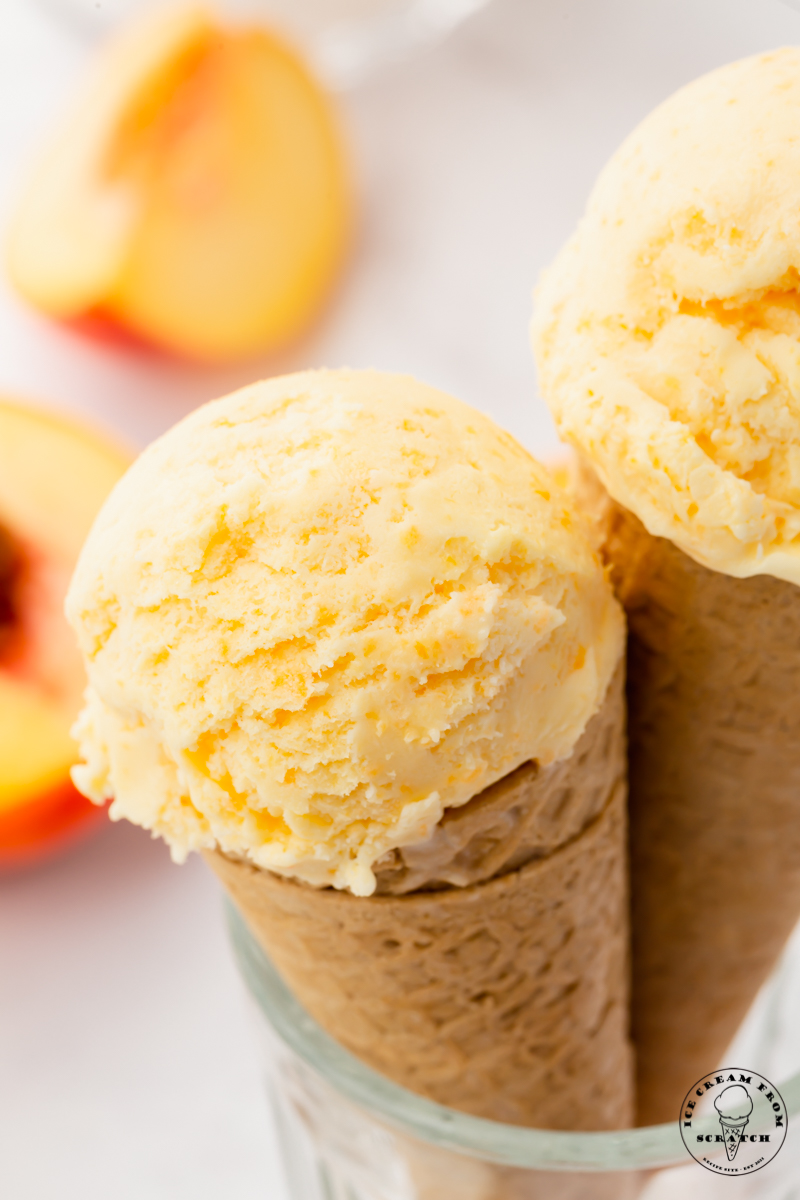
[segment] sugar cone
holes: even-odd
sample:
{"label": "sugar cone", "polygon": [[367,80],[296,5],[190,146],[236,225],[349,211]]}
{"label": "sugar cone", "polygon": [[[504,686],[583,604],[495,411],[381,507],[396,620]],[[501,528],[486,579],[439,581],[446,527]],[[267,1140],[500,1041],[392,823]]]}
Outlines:
{"label": "sugar cone", "polygon": [[683,1096],[698,1077],[717,1066],[761,984],[766,979],[800,912],[800,588],[766,575],[737,580],[699,565],[668,541],[650,535],[636,518],[606,498],[606,552],[629,622],[628,684],[633,974],[632,1027],[637,1056],[638,1121],[642,1124],[676,1119]]}
{"label": "sugar cone", "polygon": [[[419,1094],[474,1114],[517,1124],[566,1129],[611,1129],[630,1125],[632,1113],[632,1063],[628,1035],[628,938],[623,709],[619,677],[569,760],[561,766],[562,838],[556,837],[557,813],[538,823],[531,815],[552,804],[551,770],[528,773],[525,786],[526,829],[548,829],[522,865],[470,885],[360,898],[328,889],[317,890],[212,852],[207,857],[258,939],[304,1006],[332,1036],[371,1066]],[[588,778],[592,810],[582,827],[575,828],[583,778]],[[519,852],[519,838],[496,861],[511,862]],[[598,755],[605,763],[601,800],[597,796]],[[508,790],[512,807],[520,805],[518,782]]]}

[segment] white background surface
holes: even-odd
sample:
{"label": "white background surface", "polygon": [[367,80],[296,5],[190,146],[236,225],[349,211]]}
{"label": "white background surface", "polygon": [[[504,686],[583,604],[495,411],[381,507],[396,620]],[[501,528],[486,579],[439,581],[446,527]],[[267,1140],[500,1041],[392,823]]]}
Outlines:
{"label": "white background surface", "polygon": [[[228,371],[202,371],[91,345],[26,311],[0,282],[0,388],[94,417],[139,447],[195,405],[257,376],[319,363],[408,370],[489,412],[540,455],[554,450],[556,438],[536,391],[526,332],[532,282],[573,227],[598,168],[633,124],[677,86],[727,60],[800,38],[800,16],[775,0],[496,0],[443,45],[386,72],[343,101],[362,195],[359,242],[335,303],[309,339],[284,358]],[[133,828],[115,825],[65,859],[0,882],[0,1196],[8,1200],[280,1200],[285,1196],[241,996],[222,928],[217,887],[198,860],[173,868],[163,847]],[[34,0],[0,0],[0,226],[4,222],[24,164],[68,94],[91,45]]]}

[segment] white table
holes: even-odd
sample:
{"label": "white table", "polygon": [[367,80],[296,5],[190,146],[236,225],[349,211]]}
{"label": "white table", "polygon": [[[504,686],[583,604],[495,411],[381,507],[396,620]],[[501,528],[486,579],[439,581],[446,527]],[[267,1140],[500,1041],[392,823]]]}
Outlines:
{"label": "white table", "polygon": [[[191,369],[86,343],[24,309],[0,280],[0,388],[96,418],[140,446],[197,404],[255,377],[308,365],[355,365],[410,371],[486,410],[542,456],[557,446],[549,418],[537,396],[527,337],[531,284],[576,222],[595,172],[631,126],[673,89],[716,64],[800,38],[800,16],[776,0],[498,0],[444,44],[386,73],[343,101],[361,185],[359,242],[335,305],[309,341],[281,360],[221,371]],[[114,826],[68,857],[0,884],[0,1194],[10,1200],[283,1200],[285,1194],[240,992],[223,931],[216,885],[197,859],[178,870],[162,846],[130,826]],[[4,221],[22,166],[71,88],[89,47],[32,0],[2,0],[0,15],[0,225]]]}

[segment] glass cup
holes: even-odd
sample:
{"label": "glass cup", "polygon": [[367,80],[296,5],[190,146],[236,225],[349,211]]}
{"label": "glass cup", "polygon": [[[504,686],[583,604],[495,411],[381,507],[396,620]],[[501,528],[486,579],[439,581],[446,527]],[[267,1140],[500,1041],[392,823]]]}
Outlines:
{"label": "glass cup", "polygon": [[[716,1185],[755,1200],[789,1200],[798,1177],[797,1157],[788,1145],[764,1170],[741,1180],[720,1179],[692,1162],[682,1142],[677,1119],[665,1125],[612,1132],[575,1133],[522,1128],[473,1117],[419,1097],[370,1069],[329,1037],[295,1000],[233,906],[228,904],[228,921],[235,957],[253,1003],[266,1067],[268,1090],[277,1126],[292,1200],[631,1200],[653,1196],[653,1200],[716,1196]],[[784,963],[759,1001],[749,1041],[764,1054],[782,1035],[782,1006],[795,987],[795,974]],[[777,1079],[789,1116],[800,1111],[800,1071],[787,1080]],[[696,1122],[697,1131],[710,1134],[720,1131],[714,1111]],[[654,1178],[659,1169],[689,1163],[690,1178],[680,1169],[670,1191],[670,1171]]]}

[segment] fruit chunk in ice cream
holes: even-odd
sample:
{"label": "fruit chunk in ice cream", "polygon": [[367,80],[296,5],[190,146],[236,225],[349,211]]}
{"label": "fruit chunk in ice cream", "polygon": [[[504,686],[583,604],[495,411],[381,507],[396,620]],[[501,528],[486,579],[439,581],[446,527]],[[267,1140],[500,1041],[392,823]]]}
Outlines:
{"label": "fruit chunk in ice cream", "polygon": [[544,766],[568,755],[603,699],[622,647],[622,619],[598,560],[582,536],[579,519],[545,470],[491,420],[453,399],[408,377],[364,371],[318,371],[261,382],[198,410],[148,449],[111,495],[87,540],[70,589],[67,609],[85,657],[91,686],[78,731],[85,763],[74,772],[79,787],[96,800],[113,797],[112,816],[124,816],[167,838],[177,859],[193,849],[214,848],[318,885],[332,884],[365,896],[375,888],[372,865],[392,848],[425,841],[443,815],[531,758]]}
{"label": "fruit chunk in ice cream", "polygon": [[69,577],[83,539],[102,501],[127,465],[126,456],[87,429],[28,407],[0,401],[0,867],[40,856],[99,815],[72,786],[68,773],[77,753],[68,732],[79,708],[86,677],[61,608]]}
{"label": "fruit chunk in ice cream", "polygon": [[274,349],[298,334],[317,313],[339,269],[347,240],[349,199],[343,152],[331,104],[293,52],[263,29],[221,29],[201,7],[170,7],[153,12],[106,50],[73,112],[46,153],[18,209],[9,237],[9,264],[13,281],[25,297],[50,315],[64,319],[99,318],[169,350],[204,360],[223,360]]}
{"label": "fruit chunk in ice cream", "polygon": [[800,304],[797,297],[800,262],[800,49],[791,47],[726,66],[685,87],[647,118],[626,141],[602,173],[578,230],[542,281],[533,331],[542,383],[562,435],[588,456],[613,498],[638,515],[650,533],[667,538],[702,565],[738,577],[764,573],[800,584]]}

